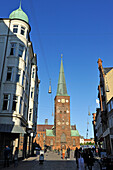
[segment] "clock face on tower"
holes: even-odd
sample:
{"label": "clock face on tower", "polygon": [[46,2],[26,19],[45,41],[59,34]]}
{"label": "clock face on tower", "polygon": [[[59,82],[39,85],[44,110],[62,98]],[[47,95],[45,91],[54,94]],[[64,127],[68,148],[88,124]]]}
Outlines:
{"label": "clock face on tower", "polygon": [[65,103],[65,99],[61,99],[61,103]]}

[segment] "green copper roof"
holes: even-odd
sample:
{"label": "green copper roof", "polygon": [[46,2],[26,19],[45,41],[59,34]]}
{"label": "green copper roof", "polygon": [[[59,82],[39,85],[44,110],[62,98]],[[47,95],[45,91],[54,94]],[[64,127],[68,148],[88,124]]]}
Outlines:
{"label": "green copper roof", "polygon": [[19,19],[23,20],[28,23],[29,23],[28,18],[28,16],[24,13],[26,12],[23,12],[22,8],[21,10],[21,3],[20,6],[17,10],[15,10],[10,14],[9,18],[12,19]]}
{"label": "green copper roof", "polygon": [[64,73],[63,62],[61,58],[61,63],[60,70],[58,83],[57,90],[57,96],[68,96],[67,91],[65,79]]}
{"label": "green copper roof", "polygon": [[79,134],[78,130],[71,130],[71,136],[79,136]]}
{"label": "green copper roof", "polygon": [[54,136],[53,131],[54,130],[46,129],[46,136]]}

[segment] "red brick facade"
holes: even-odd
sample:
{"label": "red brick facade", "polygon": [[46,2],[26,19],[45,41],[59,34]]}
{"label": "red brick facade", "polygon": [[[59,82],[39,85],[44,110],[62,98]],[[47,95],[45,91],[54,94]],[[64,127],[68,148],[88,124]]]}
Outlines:
{"label": "red brick facade", "polygon": [[72,149],[75,149],[77,146],[79,149],[80,145],[80,139],[79,135],[73,135],[72,130],[75,134],[76,128],[75,124],[74,126],[72,126],[70,124],[70,97],[68,96],[56,96],[55,99],[55,113],[54,122],[54,126],[52,125],[37,125],[37,134],[35,139],[38,144],[42,147],[43,150],[44,146],[44,145],[51,146],[52,149],[65,148],[65,150],[68,146]]}

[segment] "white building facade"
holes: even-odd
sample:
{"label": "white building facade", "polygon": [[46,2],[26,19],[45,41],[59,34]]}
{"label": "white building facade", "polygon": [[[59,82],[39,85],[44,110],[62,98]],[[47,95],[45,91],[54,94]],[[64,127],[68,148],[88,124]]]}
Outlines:
{"label": "white building facade", "polygon": [[29,24],[27,15],[23,11],[20,6],[19,8],[11,13],[8,19],[0,19],[0,104],[0,157],[4,156],[3,155],[3,151],[6,144],[11,148],[13,153],[14,153],[16,146],[19,150],[19,157],[25,157],[31,154],[32,150],[32,142],[36,132],[37,119],[38,101],[39,86],[37,62],[37,55],[33,51],[33,47],[30,38],[29,34],[31,29]]}

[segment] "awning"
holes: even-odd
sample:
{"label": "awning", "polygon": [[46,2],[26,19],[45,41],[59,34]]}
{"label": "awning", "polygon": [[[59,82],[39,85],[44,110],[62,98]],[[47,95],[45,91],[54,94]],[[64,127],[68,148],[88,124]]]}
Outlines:
{"label": "awning", "polygon": [[25,134],[26,133],[23,127],[18,125],[2,124],[0,124],[0,132],[4,132],[5,134],[5,132],[10,133],[21,133]]}

